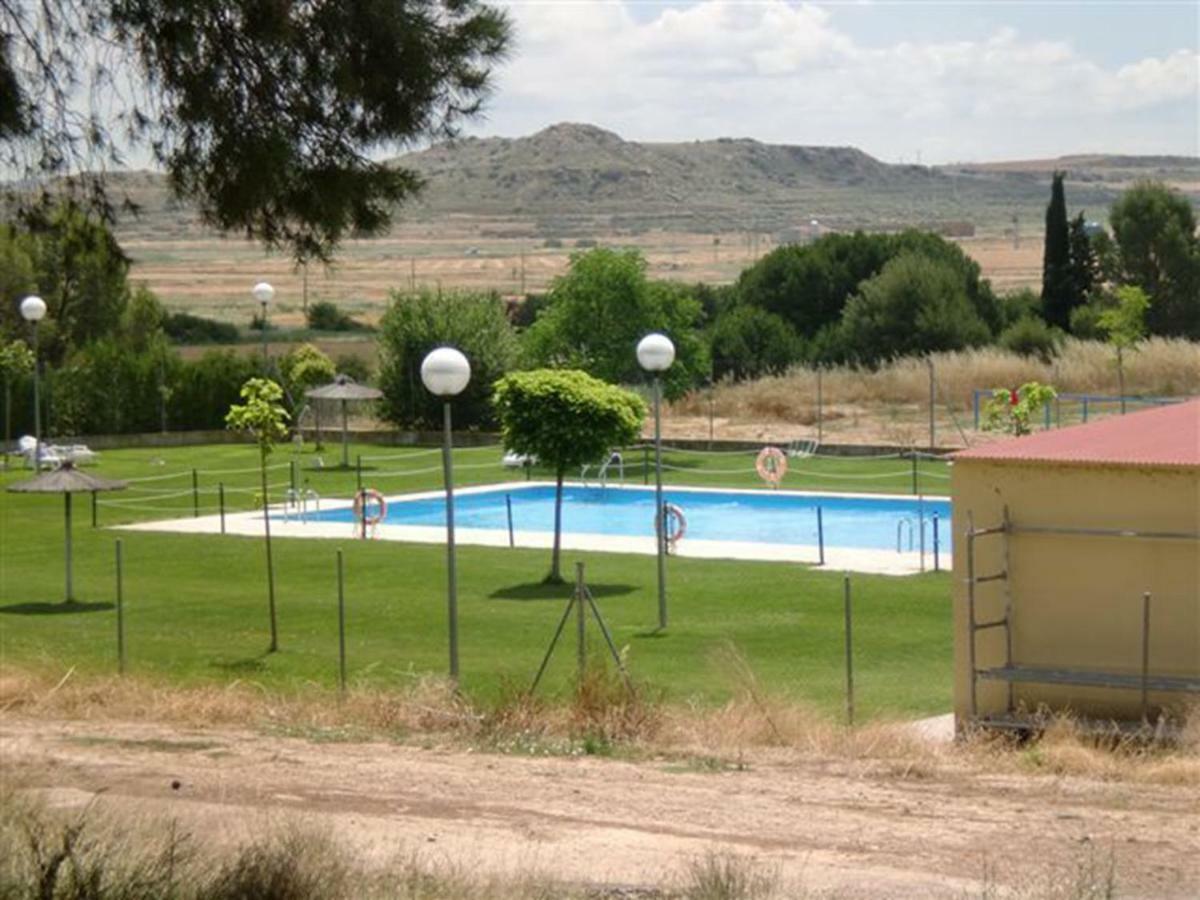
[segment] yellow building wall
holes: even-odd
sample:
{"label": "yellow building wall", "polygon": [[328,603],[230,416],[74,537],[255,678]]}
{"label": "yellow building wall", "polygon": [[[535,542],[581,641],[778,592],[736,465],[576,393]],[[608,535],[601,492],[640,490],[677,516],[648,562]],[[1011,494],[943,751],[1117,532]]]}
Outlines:
{"label": "yellow building wall", "polygon": [[[1012,592],[1012,659],[1018,665],[1140,673],[1142,662],[1142,595],[1150,592],[1150,674],[1200,676],[1200,542],[1015,533],[976,538],[976,575],[986,575],[1004,570],[1007,558],[1010,579],[976,586],[976,620],[985,622],[1004,616],[1006,589]],[[1013,524],[1024,525],[1200,534],[1200,471],[1116,468],[960,460],[952,468],[955,662],[955,713],[960,724],[968,714],[969,689],[966,530],[972,517],[976,528],[1000,525],[1006,504]],[[1017,685],[1013,689],[1016,704],[1032,710],[1041,704],[1090,716],[1139,717],[1141,692],[1056,685]],[[979,631],[976,643],[978,669],[1005,664],[1005,629]],[[978,714],[985,715],[1005,712],[1009,688],[999,681],[977,681]],[[1200,702],[1195,694],[1150,692],[1151,709]]]}

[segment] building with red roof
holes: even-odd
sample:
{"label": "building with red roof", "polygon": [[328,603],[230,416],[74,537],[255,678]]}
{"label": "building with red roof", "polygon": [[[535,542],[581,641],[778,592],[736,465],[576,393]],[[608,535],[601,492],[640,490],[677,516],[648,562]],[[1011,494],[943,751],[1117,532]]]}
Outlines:
{"label": "building with red roof", "polygon": [[1200,699],[1200,399],[978,446],[954,455],[952,473],[955,591],[955,709],[959,720],[1011,722],[1041,707],[1107,718],[1137,719],[1169,716]]}

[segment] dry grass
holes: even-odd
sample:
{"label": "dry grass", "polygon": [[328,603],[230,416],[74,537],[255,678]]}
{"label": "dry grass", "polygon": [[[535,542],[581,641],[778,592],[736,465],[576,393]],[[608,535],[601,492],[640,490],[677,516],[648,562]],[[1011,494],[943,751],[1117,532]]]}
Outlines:
{"label": "dry grass", "polygon": [[[1067,340],[1055,362],[1047,364],[994,347],[932,355],[940,401],[969,411],[973,390],[1018,385],[1032,379],[1051,384],[1062,393],[1117,394],[1117,378],[1113,352],[1103,342]],[[925,359],[902,358],[875,370],[844,366],[827,369],[821,374],[826,420],[839,418],[838,405],[865,406],[927,403],[928,369]],[[714,393],[715,415],[727,418],[777,420],[810,424],[816,420],[816,370],[798,367],[786,375],[718,386]],[[1174,396],[1200,394],[1200,343],[1176,339],[1153,338],[1143,343],[1137,353],[1130,354],[1126,363],[1127,393],[1133,395]],[[684,415],[708,415],[708,395],[697,393],[672,406],[672,412]]]}
{"label": "dry grass", "polygon": [[596,667],[570,702],[550,702],[514,689],[485,709],[473,706],[440,679],[423,679],[398,692],[365,687],[349,691],[344,699],[315,687],[285,695],[245,682],[225,686],[170,687],[137,677],[52,677],[42,673],[10,671],[0,679],[0,712],[34,718],[159,722],[185,726],[246,728],[315,741],[414,739],[521,755],[663,755],[715,771],[747,767],[751,760],[827,759],[852,767],[857,773],[903,778],[955,777],[966,771],[1021,775],[1073,775],[1109,781],[1200,787],[1200,712],[1193,708],[1181,721],[1177,740],[1169,744],[1133,738],[1116,740],[1090,735],[1069,717],[1054,718],[1040,737],[1023,743],[981,733],[953,745],[929,742],[906,723],[877,721],[850,728],[814,709],[764,692],[731,649],[725,659],[736,697],[724,705],[666,704],[635,683],[632,694],[615,674]]}

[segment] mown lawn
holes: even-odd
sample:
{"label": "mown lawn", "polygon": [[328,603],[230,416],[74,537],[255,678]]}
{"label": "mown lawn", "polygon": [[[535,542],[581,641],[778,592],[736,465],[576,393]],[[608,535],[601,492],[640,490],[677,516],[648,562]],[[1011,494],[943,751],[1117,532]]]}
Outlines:
{"label": "mown lawn", "polygon": [[[274,541],[281,651],[269,655],[264,550],[261,539],[123,532],[106,525],[192,513],[192,469],[197,468],[201,512],[216,512],[218,482],[224,485],[227,509],[250,509],[257,488],[256,449],[241,445],[104,452],[96,474],[133,480],[134,490],[102,497],[98,528],[92,528],[90,496],[75,498],[75,608],[63,607],[62,499],[45,495],[0,494],[0,665],[110,673],[116,666],[114,543],[122,540],[129,671],[173,681],[251,681],[285,691],[335,682],[337,670],[335,550],[345,551],[348,663],[351,681],[401,685],[422,673],[447,671],[444,547],[346,539]],[[743,686],[727,649],[731,646],[747,661],[764,691],[839,711],[843,702],[842,575],[799,565],[669,559],[670,630],[657,635],[655,564],[650,557],[571,552],[565,562],[584,561],[590,585],[635,675],[677,701],[720,702]],[[853,575],[857,707],[866,717],[936,713],[950,707],[951,678],[949,575],[898,578]],[[539,586],[548,566],[548,551],[459,547],[461,687],[485,702],[509,684],[525,685],[535,672],[570,591]],[[906,460],[798,460],[786,487],[910,491],[911,469]],[[390,493],[441,487],[440,458],[435,449],[399,450],[362,446],[364,483]],[[350,494],[357,473],[315,468],[318,457],[331,467],[340,457],[336,446],[321,451],[281,448],[271,459],[272,494],[288,486],[292,474],[326,497]],[[668,483],[745,486],[755,485],[752,454],[710,455],[669,453]],[[465,448],[455,454],[459,484],[525,478],[524,473],[501,469],[496,448]],[[571,677],[575,648],[563,645],[547,677],[547,690],[561,693]],[[921,491],[944,492],[944,465],[922,464]],[[640,452],[629,455],[627,481],[641,481]],[[4,486],[30,475],[17,469],[0,476]]]}

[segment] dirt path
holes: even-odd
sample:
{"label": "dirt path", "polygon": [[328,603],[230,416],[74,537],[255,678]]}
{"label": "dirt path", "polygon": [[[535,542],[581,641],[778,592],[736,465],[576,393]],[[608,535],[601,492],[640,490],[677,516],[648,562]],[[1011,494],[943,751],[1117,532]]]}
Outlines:
{"label": "dirt path", "polygon": [[291,819],[326,824],[367,860],[414,852],[499,876],[531,871],[572,881],[654,886],[677,876],[690,861],[713,849],[752,856],[778,869],[786,882],[843,897],[979,897],[985,865],[997,883],[1051,877],[1050,872],[1076,872],[1082,860],[1115,857],[1122,897],[1200,897],[1200,795],[1193,789],[1047,777],[981,777],[964,772],[934,773],[879,762],[818,759],[752,762],[747,771],[701,772],[667,760],[628,762],[587,758],[533,758],[380,743],[322,743],[250,733],[136,724],[31,720],[6,715],[0,722],[0,761],[5,781],[41,790],[56,805],[84,804],[100,791],[110,808],[176,817],[196,832],[238,839],[267,820]]}

